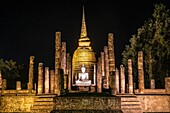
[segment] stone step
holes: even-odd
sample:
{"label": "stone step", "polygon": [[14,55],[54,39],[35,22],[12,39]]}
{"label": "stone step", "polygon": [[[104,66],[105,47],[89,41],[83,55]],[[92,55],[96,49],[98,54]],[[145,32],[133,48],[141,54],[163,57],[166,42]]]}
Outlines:
{"label": "stone step", "polygon": [[143,113],[142,110],[136,109],[131,110],[133,109],[126,110],[123,110],[122,108],[123,113]]}
{"label": "stone step", "polygon": [[53,98],[47,97],[43,98],[45,97],[40,97],[35,99],[37,100],[35,101],[53,101]]}
{"label": "stone step", "polygon": [[91,110],[84,109],[80,110],[54,110],[50,113],[124,113],[120,110]]}
{"label": "stone step", "polygon": [[32,112],[30,113],[49,113],[54,109],[32,109]]}
{"label": "stone step", "polygon": [[137,98],[135,97],[129,98],[131,97],[125,98],[127,97],[121,97],[121,101],[137,101]]}
{"label": "stone step", "polygon": [[142,113],[141,106],[140,108],[140,103],[137,99],[136,96],[124,96],[122,97],[121,98],[121,109],[123,112],[124,113]]}
{"label": "stone step", "polygon": [[140,108],[139,104],[132,104],[130,105],[121,105],[121,108],[126,108],[137,109],[135,108],[139,109],[137,108],[141,109]]}
{"label": "stone step", "polygon": [[46,94],[42,94],[44,95],[37,95],[35,96],[39,98],[43,98],[47,97],[52,98],[56,96],[57,95]]}
{"label": "stone step", "polygon": [[46,105],[44,106],[49,105],[54,105],[54,102],[50,101],[37,101],[33,104],[36,106],[37,105]]}
{"label": "stone step", "polygon": [[35,107],[34,105],[32,109],[34,110],[35,109],[52,109],[53,107],[53,105],[45,105],[47,106],[43,105],[35,105]]}
{"label": "stone step", "polygon": [[121,101],[121,105],[125,105],[123,104],[127,105],[132,104],[136,104],[140,105],[140,102],[138,101]]}

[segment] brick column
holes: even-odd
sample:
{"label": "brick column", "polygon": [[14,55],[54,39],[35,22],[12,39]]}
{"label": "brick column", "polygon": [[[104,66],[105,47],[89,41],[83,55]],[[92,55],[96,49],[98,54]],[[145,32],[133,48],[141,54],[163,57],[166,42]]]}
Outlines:
{"label": "brick column", "polygon": [[0,70],[0,96],[2,93],[2,74]]}
{"label": "brick column", "polygon": [[43,63],[39,63],[38,68],[38,94],[42,94],[43,92]]}
{"label": "brick column", "polygon": [[58,95],[58,96],[61,95],[61,79],[60,74],[61,60],[61,32],[56,32],[55,37],[55,84],[54,93]]}
{"label": "brick column", "polygon": [[7,80],[6,79],[2,79],[2,90],[6,90],[7,86]]}
{"label": "brick column", "polygon": [[139,91],[140,93],[144,93],[144,88],[145,90],[144,83],[144,76],[143,63],[143,53],[144,52],[140,51],[138,53],[138,77],[139,87]]}
{"label": "brick column", "polygon": [[16,84],[16,90],[21,90],[21,81],[17,81]]}
{"label": "brick column", "polygon": [[133,81],[132,68],[132,60],[130,59],[128,59],[128,88],[129,86],[128,90],[130,94],[133,94]]}
{"label": "brick column", "polygon": [[29,70],[29,77],[28,88],[29,90],[33,90],[33,80],[34,76],[33,78],[34,70],[34,61],[35,57],[34,56],[30,56]]}
{"label": "brick column", "polygon": [[151,79],[150,83],[150,87],[151,89],[155,89],[155,79]]}
{"label": "brick column", "polygon": [[53,94],[54,92],[54,81],[55,77],[54,70],[50,70],[50,93]]}
{"label": "brick column", "polygon": [[70,53],[67,53],[67,68],[68,82],[68,90],[71,90],[71,58]]}
{"label": "brick column", "polygon": [[37,84],[35,83],[34,83],[34,88],[35,92],[37,88]]}
{"label": "brick column", "polygon": [[95,63],[93,67],[94,67],[93,73],[94,73],[93,77],[94,75],[94,85],[96,85],[96,74],[97,76],[96,69],[97,71],[96,66],[96,65]]}
{"label": "brick column", "polygon": [[67,74],[66,69],[66,42],[62,42],[61,53],[61,69],[63,69],[64,75]]}
{"label": "brick column", "polygon": [[61,53],[61,69],[63,69],[63,76],[64,82],[63,80],[64,85],[64,89],[68,90],[66,89],[68,89],[68,84],[67,86],[68,82],[68,77],[67,72],[66,68],[67,70],[66,63],[67,65],[66,58],[66,42],[62,42]]}
{"label": "brick column", "polygon": [[113,35],[114,34],[110,33],[108,35],[108,51],[109,65],[109,82],[111,83],[109,83],[111,91],[112,96],[113,95],[116,95],[116,91],[115,76],[115,64],[114,49],[114,42],[113,44],[114,40]]}
{"label": "brick column", "polygon": [[105,72],[104,67],[105,66],[104,63],[104,52],[101,52],[101,70],[102,76],[105,76]]}
{"label": "brick column", "polygon": [[48,94],[49,92],[49,67],[45,67],[45,94]]}
{"label": "brick column", "polygon": [[67,90],[68,90],[68,75],[66,73],[64,76],[64,89]]}
{"label": "brick column", "polygon": [[170,77],[166,77],[165,80],[165,90],[167,94],[170,94]]}
{"label": "brick column", "polygon": [[102,79],[101,66],[101,58],[98,58],[97,69],[97,92],[100,93],[102,92]]}
{"label": "brick column", "polygon": [[119,90],[119,71],[116,67],[116,93],[120,93]]}
{"label": "brick column", "polygon": [[104,60],[105,62],[104,56],[104,52],[101,52],[101,71],[102,77],[103,81],[102,79],[103,83],[102,84],[103,88],[106,88],[106,84],[105,71],[105,64]]}
{"label": "brick column", "polygon": [[109,89],[109,65],[108,52],[108,47],[106,46],[104,46],[104,53],[105,65],[105,69],[106,83],[106,89]]}
{"label": "brick column", "polygon": [[125,74],[123,65],[120,65],[120,72],[121,84],[121,93],[125,93]]}

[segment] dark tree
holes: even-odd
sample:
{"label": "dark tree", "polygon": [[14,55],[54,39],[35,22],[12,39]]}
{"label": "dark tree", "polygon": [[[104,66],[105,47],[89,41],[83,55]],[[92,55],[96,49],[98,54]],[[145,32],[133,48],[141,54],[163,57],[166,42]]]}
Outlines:
{"label": "dark tree", "polygon": [[170,70],[169,64],[170,58],[170,16],[169,9],[165,9],[167,7],[162,4],[156,4],[155,7],[154,12],[151,18],[148,19],[140,29],[139,27],[137,34],[132,35],[132,37],[130,40],[130,45],[126,45],[124,52],[122,53],[123,57],[122,61],[125,66],[127,72],[127,61],[130,57],[131,58],[133,62],[133,73],[135,81],[136,83],[137,81],[137,53],[142,50],[144,54],[144,65],[145,77],[145,81],[146,87],[149,87],[149,82],[153,77],[156,81],[156,84],[157,88],[163,88],[164,84],[164,77],[169,76]]}

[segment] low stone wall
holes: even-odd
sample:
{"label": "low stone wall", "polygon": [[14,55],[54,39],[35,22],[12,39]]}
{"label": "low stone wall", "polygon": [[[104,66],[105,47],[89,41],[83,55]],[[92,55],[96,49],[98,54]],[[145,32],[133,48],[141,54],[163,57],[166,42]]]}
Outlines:
{"label": "low stone wall", "polygon": [[20,95],[21,96],[13,95],[3,95],[5,96],[1,96],[0,99],[0,112],[29,112],[31,111],[31,107],[32,107],[35,100],[35,95],[24,95],[26,96]]}
{"label": "low stone wall", "polygon": [[143,110],[143,112],[170,112],[170,95],[163,94],[165,95],[157,94],[140,94],[142,95],[137,95],[137,98],[140,103],[141,103],[141,107]]}
{"label": "low stone wall", "polygon": [[121,101],[119,97],[56,97],[55,100],[56,106],[55,104],[56,108],[55,110],[59,110],[57,111],[64,110],[84,110],[82,109],[87,110],[120,110],[121,108]]}

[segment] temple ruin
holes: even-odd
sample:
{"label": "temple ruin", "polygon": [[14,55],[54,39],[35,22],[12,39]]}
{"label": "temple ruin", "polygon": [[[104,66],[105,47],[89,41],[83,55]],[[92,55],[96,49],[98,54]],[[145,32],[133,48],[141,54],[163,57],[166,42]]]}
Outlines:
{"label": "temple ruin", "polygon": [[[114,38],[115,38],[113,33],[109,33],[107,38],[108,40],[108,45],[103,47],[103,51],[100,53],[100,57],[96,58],[95,53],[92,48],[90,39],[88,36],[86,25],[84,8],[83,7],[81,33],[78,42],[78,46],[73,55],[67,52],[66,47],[66,43],[61,41],[62,35],[59,31],[55,33],[55,68],[53,69],[47,66],[44,66],[43,62],[39,62],[37,67],[34,66],[34,60],[35,56],[30,56],[29,70],[28,81],[27,89],[21,89],[21,82],[17,80],[16,86],[16,90],[6,90],[7,84],[6,80],[2,78],[2,75],[0,71],[0,112],[26,112],[43,113],[74,112],[93,112],[128,113],[132,113],[155,112],[170,112],[170,77],[165,77],[165,89],[155,89],[155,85],[154,78],[151,82],[151,89],[145,89],[144,79],[143,58],[143,52],[141,51],[138,52],[138,84],[134,84],[132,70],[133,72],[132,60],[128,58],[128,74],[129,75],[125,76],[125,68],[122,64],[120,67],[116,67],[115,62],[114,42]],[[37,76],[39,82],[35,85],[33,81],[34,76]],[[34,75],[34,68],[38,68],[38,75]],[[136,89],[135,85],[138,85],[138,89]],[[127,83],[125,77],[128,81]]]}

